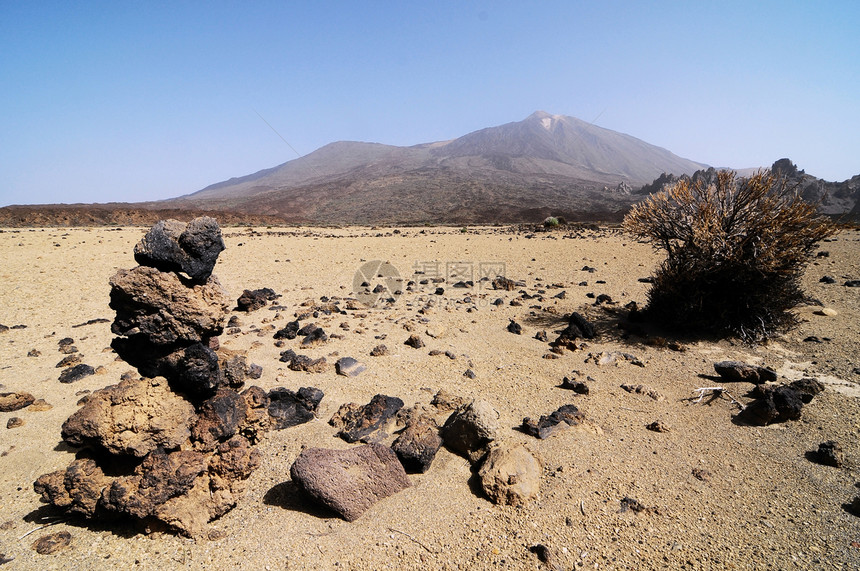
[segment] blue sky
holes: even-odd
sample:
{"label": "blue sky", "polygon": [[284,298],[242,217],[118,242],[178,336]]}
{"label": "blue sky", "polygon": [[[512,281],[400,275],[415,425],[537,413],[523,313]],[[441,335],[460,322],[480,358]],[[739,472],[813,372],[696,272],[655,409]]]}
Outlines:
{"label": "blue sky", "polygon": [[[639,138],[696,161],[736,168],[764,166],[787,156],[808,173],[831,180],[843,180],[860,173],[860,2],[612,2],[406,2],[68,2],[0,1],[0,204],[138,201],[180,196],[223,180],[280,164],[340,139],[407,145],[450,139],[478,129],[523,119],[536,110],[574,116]],[[290,142],[287,146],[260,116]]]}

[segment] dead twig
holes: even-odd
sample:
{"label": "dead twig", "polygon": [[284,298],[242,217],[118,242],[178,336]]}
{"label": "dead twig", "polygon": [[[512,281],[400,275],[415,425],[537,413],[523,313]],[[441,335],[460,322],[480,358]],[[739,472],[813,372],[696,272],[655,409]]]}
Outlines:
{"label": "dead twig", "polygon": [[698,398],[692,397],[686,400],[694,400],[693,404],[700,404],[707,392],[711,392],[714,398],[721,397],[724,395],[730,400],[731,404],[737,405],[742,412],[746,407],[736,399],[723,387],[716,386],[718,387],[703,387],[695,389],[691,392],[698,393]]}
{"label": "dead twig", "polygon": [[391,527],[388,527],[389,531],[398,533],[403,535],[426,550],[428,553],[435,554],[429,547],[408,533]]}
{"label": "dead twig", "polygon": [[53,521],[32,530],[19,537],[19,540],[23,539],[32,534],[36,532],[61,523],[66,522],[69,518],[60,518],[60,519]]}

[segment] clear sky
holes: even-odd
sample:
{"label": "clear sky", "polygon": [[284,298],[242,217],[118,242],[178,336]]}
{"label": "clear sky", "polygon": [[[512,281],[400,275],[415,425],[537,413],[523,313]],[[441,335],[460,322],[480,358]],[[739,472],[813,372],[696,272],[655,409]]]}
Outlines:
{"label": "clear sky", "polygon": [[840,181],[860,173],[860,1],[574,1],[518,2],[412,1],[205,2],[0,0],[0,204],[138,201],[180,196],[223,180],[277,165],[340,139],[408,145],[454,138],[481,128],[522,120],[536,110],[572,116],[637,137],[695,161],[735,168],[766,166],[785,156],[812,175]]}

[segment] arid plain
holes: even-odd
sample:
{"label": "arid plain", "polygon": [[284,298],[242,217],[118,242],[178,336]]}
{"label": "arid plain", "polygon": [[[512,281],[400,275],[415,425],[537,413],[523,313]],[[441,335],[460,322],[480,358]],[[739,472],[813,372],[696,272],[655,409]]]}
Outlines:
{"label": "arid plain", "polygon": [[[67,466],[75,452],[61,442],[60,428],[82,395],[114,383],[131,368],[110,350],[109,278],[119,269],[136,266],[131,252],[146,228],[3,229],[0,235],[0,323],[10,328],[0,333],[0,392],[28,392],[52,405],[49,410],[24,409],[0,414],[0,565],[9,569],[541,569],[860,569],[860,518],[845,509],[860,492],[860,288],[845,287],[843,282],[860,279],[860,232],[847,229],[821,245],[803,280],[811,303],[797,308],[799,327],[764,344],[751,347],[736,340],[680,338],[647,327],[633,334],[621,328],[629,301],[645,304],[648,284],[643,281],[660,261],[660,254],[613,229],[579,228],[536,233],[507,227],[460,228],[227,228],[223,229],[226,247],[213,271],[234,300],[246,289],[269,287],[282,297],[252,313],[235,312],[240,326],[220,336],[222,347],[247,351],[248,361],[262,366],[261,388],[319,387],[325,393],[315,421],[268,434],[261,446],[262,464],[250,477],[247,491],[234,509],[211,524],[208,538],[194,538],[57,517],[32,490],[36,477]],[[290,467],[303,447],[348,448],[327,421],[343,402],[367,403],[376,393],[399,397],[407,405],[428,404],[439,389],[467,399],[485,398],[499,413],[503,439],[524,443],[543,465],[540,495],[523,507],[497,506],[483,496],[467,460],[442,447],[427,473],[410,475],[411,487],[379,502],[351,524],[313,503],[290,483]],[[739,408],[724,396],[695,402],[697,387],[721,386],[744,404],[753,385],[715,380],[713,363],[728,359],[770,366],[786,381],[813,376],[827,388],[803,408],[802,419],[758,428],[732,422]],[[310,301],[352,298],[355,271],[372,259],[390,262],[412,286],[393,302],[314,318],[333,337],[320,346],[300,351],[297,339],[277,348],[273,335]],[[280,352],[292,348],[315,357],[355,357],[368,368],[356,378],[291,371],[279,359]],[[598,336],[579,349],[548,358],[549,345],[534,338],[542,329],[553,339],[574,310],[595,324]],[[539,441],[518,429],[524,418],[548,415],[562,405],[576,404],[589,422]],[[58,340],[69,336],[96,374],[70,384],[60,384]],[[842,446],[845,464],[839,469],[810,462],[806,454],[831,439]],[[42,556],[30,547],[39,536],[63,530],[72,535],[68,548]],[[515,291],[496,291],[480,280],[482,270],[503,267],[506,277],[523,283]],[[588,380],[589,394],[583,396],[558,386],[575,371]],[[644,368],[624,359],[601,366],[589,354],[621,352],[635,356]],[[664,398],[660,401],[620,389],[623,383],[647,386]],[[430,287],[419,283],[434,271],[462,273]],[[422,336],[426,346],[415,349],[403,343],[412,333]],[[623,498],[637,499],[643,511],[623,509]],[[656,420],[669,427],[666,433],[645,429]],[[506,330],[511,318],[522,326],[521,336]],[[380,342],[388,347],[389,355],[369,356]],[[11,417],[23,419],[23,426],[5,428]],[[472,279],[473,285],[453,288],[455,281]],[[612,300],[595,303],[602,293]]]}

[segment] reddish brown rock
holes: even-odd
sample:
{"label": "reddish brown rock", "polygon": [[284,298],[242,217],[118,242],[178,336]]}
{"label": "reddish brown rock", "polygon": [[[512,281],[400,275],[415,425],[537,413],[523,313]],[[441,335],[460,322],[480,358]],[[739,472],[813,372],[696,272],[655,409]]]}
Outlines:
{"label": "reddish brown rock", "polygon": [[0,393],[0,412],[10,412],[22,409],[32,404],[35,400],[34,396],[25,392],[21,392],[19,393]]}
{"label": "reddish brown rock", "polygon": [[407,488],[411,485],[402,465],[390,448],[376,443],[345,450],[335,450],[316,448],[305,449],[297,458],[290,470],[292,480],[301,487],[314,499],[339,514],[347,521],[353,521],[380,500]]}

